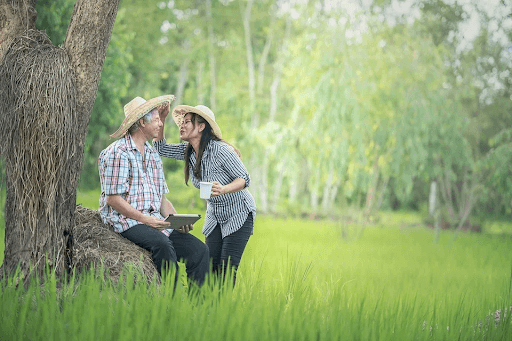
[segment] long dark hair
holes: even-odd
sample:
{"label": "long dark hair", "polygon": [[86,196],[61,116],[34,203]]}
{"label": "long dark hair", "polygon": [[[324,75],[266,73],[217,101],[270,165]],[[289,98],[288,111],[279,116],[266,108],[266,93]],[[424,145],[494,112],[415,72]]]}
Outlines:
{"label": "long dark hair", "polygon": [[[198,124],[205,124],[205,127],[202,133],[199,145],[198,155],[196,155],[196,162],[193,168],[193,174],[200,182],[202,178],[201,169],[201,162],[204,151],[206,147],[209,143],[212,140],[225,142],[233,148],[238,156],[241,158],[241,154],[239,150],[235,147],[229,143],[215,135],[215,134],[211,126],[204,118],[199,115],[195,113],[189,112],[190,116],[190,120],[194,127]],[[194,149],[190,143],[188,143],[185,152],[185,167],[184,165],[185,184],[188,185],[189,176],[190,168],[190,157]]]}

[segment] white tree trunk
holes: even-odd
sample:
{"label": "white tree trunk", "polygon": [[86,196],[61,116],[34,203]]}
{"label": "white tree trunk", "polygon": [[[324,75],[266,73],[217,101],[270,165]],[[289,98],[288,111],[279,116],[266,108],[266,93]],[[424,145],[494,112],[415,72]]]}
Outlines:
{"label": "white tree trunk", "polygon": [[200,61],[197,66],[196,80],[197,92],[197,103],[199,104],[203,104],[204,102],[204,89],[203,80],[204,66],[204,62]]}
{"label": "white tree trunk", "polygon": [[243,17],[244,37],[246,49],[246,53],[248,73],[248,80],[249,102],[249,107],[251,118],[251,129],[257,129],[259,122],[259,116],[255,109],[256,108],[255,101],[255,68],[252,44],[250,23],[253,0],[248,0],[245,10],[242,10],[242,2],[240,2],[240,7],[243,12]]}
{"label": "white tree trunk", "polygon": [[258,74],[257,93],[262,95],[263,90],[265,71],[265,67],[268,57],[272,43],[274,35],[274,30],[276,19],[277,10],[276,5],[277,0],[274,0],[274,2],[271,6],[270,13],[271,11],[271,19],[269,27],[265,44],[262,53],[260,57],[258,69]]}
{"label": "white tree trunk", "polygon": [[288,42],[291,30],[291,20],[292,19],[288,18],[286,25],[285,35],[278,58],[274,66],[274,76],[272,84],[270,88],[270,98],[269,121],[272,122],[274,121],[277,110],[278,100],[278,89],[282,75],[283,66],[287,50]]}
{"label": "white tree trunk", "polygon": [[182,99],[184,90],[187,82],[188,74],[188,68],[189,60],[185,59],[180,66],[179,76],[177,85],[175,93],[176,98],[171,105],[171,111],[177,105],[182,104]]}
{"label": "white tree trunk", "polygon": [[216,109],[216,64],[214,52],[214,44],[215,38],[213,30],[213,24],[211,0],[206,0],[207,19],[208,33],[208,55],[209,59],[210,79],[210,108],[214,113]]}
{"label": "white tree trunk", "polygon": [[279,165],[276,169],[277,172],[276,177],[274,183],[274,189],[272,198],[271,202],[271,206],[270,210],[274,212],[279,202],[281,190],[283,182],[285,171],[286,160],[287,159],[283,158],[279,161]]}
{"label": "white tree trunk", "polygon": [[332,162],[329,167],[327,179],[324,185],[324,187],[322,199],[322,209],[325,213],[326,212],[331,208],[330,205],[331,192],[334,188],[333,189],[334,168]]}
{"label": "white tree trunk", "polygon": [[435,210],[436,206],[437,190],[437,185],[436,181],[432,181],[431,184],[430,188],[429,201],[429,215],[432,217],[434,217]]}

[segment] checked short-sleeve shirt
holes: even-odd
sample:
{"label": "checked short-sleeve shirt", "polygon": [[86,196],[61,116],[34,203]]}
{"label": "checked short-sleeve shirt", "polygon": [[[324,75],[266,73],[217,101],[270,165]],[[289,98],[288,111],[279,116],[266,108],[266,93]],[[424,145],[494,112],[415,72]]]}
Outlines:
{"label": "checked short-sleeve shirt", "polygon": [[[164,176],[162,162],[159,155],[147,141],[144,145],[144,157],[139,151],[130,135],[126,134],[123,138],[116,141],[100,153],[98,161],[101,189],[101,194],[99,202],[99,209],[103,222],[112,226],[116,232],[122,232],[136,225],[141,223],[125,216],[116,211],[106,203],[106,196],[111,195],[119,195],[133,207],[145,215],[153,216],[159,219],[164,219],[160,212],[162,199],[168,189]],[[162,230],[164,234],[169,235],[173,229]]]}

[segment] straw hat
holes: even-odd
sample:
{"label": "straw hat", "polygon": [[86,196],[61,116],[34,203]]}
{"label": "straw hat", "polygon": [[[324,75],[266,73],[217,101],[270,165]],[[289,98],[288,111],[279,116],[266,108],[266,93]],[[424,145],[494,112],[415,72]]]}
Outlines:
{"label": "straw hat", "polygon": [[220,128],[216,122],[214,113],[207,107],[203,105],[198,105],[194,107],[186,105],[178,105],[173,109],[172,116],[176,124],[180,127],[184,117],[187,113],[191,112],[197,114],[203,118],[209,123],[212,128],[214,133],[218,138],[222,138],[222,134]]}
{"label": "straw hat", "polygon": [[176,97],[173,95],[165,95],[153,98],[147,101],[141,97],[137,97],[124,106],[125,118],[121,125],[116,132],[109,136],[113,138],[118,138],[124,135],[131,126],[141,118],[155,108],[161,105],[165,104],[169,105]]}

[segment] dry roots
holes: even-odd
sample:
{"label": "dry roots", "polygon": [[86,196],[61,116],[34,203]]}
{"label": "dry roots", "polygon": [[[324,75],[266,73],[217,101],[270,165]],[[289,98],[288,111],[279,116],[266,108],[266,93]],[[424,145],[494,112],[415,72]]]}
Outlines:
{"label": "dry roots", "polygon": [[154,279],[160,281],[159,275],[153,262],[150,253],[124,238],[102,222],[99,212],[77,205],[75,213],[75,226],[73,230],[73,265],[79,273],[90,268],[91,264],[98,270],[102,265],[107,275],[116,282],[124,269],[128,265],[132,265],[144,274],[145,279],[149,282]]}

